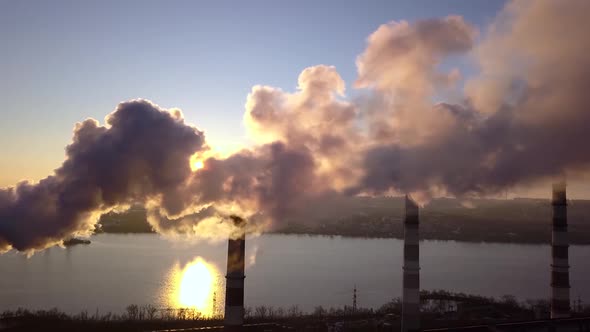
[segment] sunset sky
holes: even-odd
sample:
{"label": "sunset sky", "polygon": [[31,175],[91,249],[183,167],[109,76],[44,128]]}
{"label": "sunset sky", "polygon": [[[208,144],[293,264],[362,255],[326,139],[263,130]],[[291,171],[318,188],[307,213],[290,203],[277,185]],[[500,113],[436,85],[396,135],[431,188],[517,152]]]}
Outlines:
{"label": "sunset sky", "polygon": [[[347,96],[354,96],[352,85],[357,75],[355,60],[366,45],[366,39],[379,25],[394,20],[409,20],[458,14],[477,27],[484,27],[504,5],[502,1],[380,1],[358,2],[345,5],[340,1],[307,1],[278,3],[273,1],[228,2],[224,1],[126,1],[123,5],[116,1],[81,2],[77,1],[0,1],[0,36],[3,52],[0,62],[0,105],[2,112],[0,127],[0,186],[10,186],[22,179],[38,180],[50,174],[64,160],[64,148],[71,140],[73,124],[89,117],[102,121],[120,101],[136,98],[147,98],[166,108],[177,107],[182,109],[187,120],[204,130],[211,144],[228,148],[248,144],[242,122],[246,97],[253,85],[261,84],[279,87],[287,91],[295,91],[299,72],[309,66],[319,64],[334,65],[347,83]],[[465,76],[471,69],[467,59],[458,59]]]}

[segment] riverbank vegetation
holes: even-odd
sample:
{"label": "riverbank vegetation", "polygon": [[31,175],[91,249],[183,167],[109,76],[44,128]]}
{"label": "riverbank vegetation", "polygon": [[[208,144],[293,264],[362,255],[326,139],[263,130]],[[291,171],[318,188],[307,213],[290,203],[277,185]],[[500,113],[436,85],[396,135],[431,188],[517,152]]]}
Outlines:
{"label": "riverbank vegetation", "polygon": [[[163,329],[176,329],[193,327],[222,326],[222,310],[217,310],[215,314],[206,316],[194,309],[186,308],[160,308],[150,305],[129,305],[124,312],[118,313],[83,312],[71,315],[56,309],[34,311],[21,308],[13,311],[8,310],[0,313],[0,326],[7,331],[25,331],[48,330],[73,331],[139,331]],[[510,296],[495,298],[436,290],[434,291],[421,291],[421,318],[424,327],[459,326],[463,325],[530,320],[547,318],[549,313],[549,302],[545,300],[529,300],[521,302]],[[397,298],[376,309],[347,306],[334,308],[316,307],[310,312],[305,312],[295,305],[287,308],[265,306],[247,307],[245,311],[245,323],[275,323],[296,328],[313,326],[322,329],[338,322],[362,320],[374,326],[388,324],[394,326],[399,323],[401,312],[401,299]],[[590,316],[590,306],[574,300],[573,307],[574,315],[583,316]]]}

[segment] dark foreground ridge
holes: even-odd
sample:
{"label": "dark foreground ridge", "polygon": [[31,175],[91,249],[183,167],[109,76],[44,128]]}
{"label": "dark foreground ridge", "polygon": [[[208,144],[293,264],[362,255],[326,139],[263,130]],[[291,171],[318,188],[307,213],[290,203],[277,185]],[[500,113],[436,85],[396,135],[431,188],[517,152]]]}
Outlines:
{"label": "dark foreground ridge", "polygon": [[[537,199],[483,199],[466,202],[455,199],[444,198],[434,200],[421,209],[421,219],[420,234],[422,239],[476,242],[535,243],[551,243],[551,204],[549,200]],[[309,205],[281,224],[281,228],[273,229],[270,233],[324,235],[376,238],[403,238],[403,197],[340,197],[325,200]],[[147,222],[145,209],[136,207],[123,214],[109,213],[100,219],[101,232],[112,233],[149,233],[154,231]],[[590,200],[572,200],[568,202],[569,225],[570,244],[590,244]]]}
{"label": "dark foreground ridge", "polygon": [[[449,331],[468,332],[493,332],[504,331],[509,332],[513,331],[517,332],[560,331],[590,331],[590,317],[581,317],[579,318],[567,318],[548,320],[537,320],[511,323],[483,325],[422,330],[425,332],[445,332]],[[297,329],[283,325],[270,323],[268,324],[251,324],[243,326],[242,331],[263,331],[267,332],[272,331],[294,331]],[[389,329],[379,328],[366,330],[362,328],[362,322],[352,322],[347,326],[342,326],[342,328],[333,330],[340,331],[390,331]],[[204,328],[197,328],[169,330],[154,331],[152,332],[193,331],[223,331],[223,327],[208,327]]]}
{"label": "dark foreground ridge", "polygon": [[[590,305],[576,304],[573,309],[573,318],[567,319],[549,320],[549,302],[544,300],[519,302],[510,296],[491,298],[436,290],[438,291],[421,291],[421,316],[423,329],[430,330],[448,331],[452,330],[477,331],[499,330],[504,331],[542,331],[551,326],[573,326],[576,332],[578,327],[588,327],[590,322]],[[103,313],[90,314],[85,312],[75,315],[68,315],[56,309],[45,311],[31,311],[24,309],[3,312],[0,317],[0,330],[5,331],[177,331],[212,330],[222,330],[223,318],[218,314],[206,318],[193,309],[161,309],[148,305],[144,306],[130,305],[123,314]],[[401,299],[395,299],[377,309],[357,308],[350,306],[335,308],[316,307],[312,312],[304,313],[296,305],[286,309],[267,306],[247,308],[245,314],[246,331],[398,331],[400,327]]]}

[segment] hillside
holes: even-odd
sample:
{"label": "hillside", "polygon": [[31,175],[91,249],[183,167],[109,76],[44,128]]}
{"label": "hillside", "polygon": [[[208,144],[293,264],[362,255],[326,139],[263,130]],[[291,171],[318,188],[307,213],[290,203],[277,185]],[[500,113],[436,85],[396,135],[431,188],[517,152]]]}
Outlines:
{"label": "hillside", "polygon": [[[423,239],[528,243],[549,243],[551,238],[551,207],[549,200],[531,199],[512,199],[508,200],[486,199],[469,201],[469,204],[462,204],[460,200],[443,198],[434,200],[420,210],[421,216],[420,232]],[[356,237],[374,237],[397,238],[403,237],[403,198],[399,197],[348,197],[322,200],[308,206],[283,222],[275,225],[270,233],[338,235]],[[102,231],[112,233],[125,233],[152,232],[151,227],[147,224],[144,209],[135,208],[120,215],[112,213],[103,216],[100,221]],[[568,208],[570,237],[573,244],[590,244],[590,200],[571,200]]]}

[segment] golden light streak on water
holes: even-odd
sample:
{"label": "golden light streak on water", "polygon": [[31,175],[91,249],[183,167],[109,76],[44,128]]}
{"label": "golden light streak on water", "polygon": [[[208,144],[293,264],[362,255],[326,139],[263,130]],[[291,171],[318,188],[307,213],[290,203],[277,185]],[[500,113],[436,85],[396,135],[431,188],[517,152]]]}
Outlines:
{"label": "golden light streak on water", "polygon": [[221,281],[221,275],[216,267],[200,257],[197,257],[182,267],[177,263],[172,267],[168,275],[167,285],[164,289],[164,294],[166,305],[170,308],[176,308],[193,309],[199,312],[200,315],[209,317],[218,315],[222,312],[223,300],[223,295]]}

